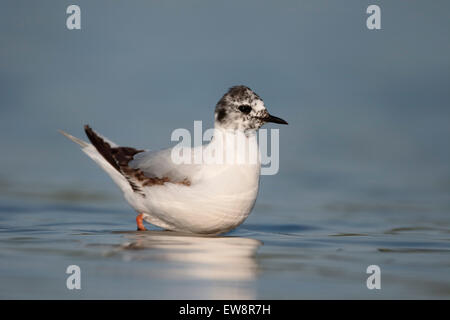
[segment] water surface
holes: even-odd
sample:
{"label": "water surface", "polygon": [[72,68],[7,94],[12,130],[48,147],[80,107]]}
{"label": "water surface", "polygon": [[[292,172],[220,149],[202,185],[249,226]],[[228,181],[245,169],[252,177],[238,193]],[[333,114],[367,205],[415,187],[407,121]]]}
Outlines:
{"label": "water surface", "polygon": [[[77,1],[82,11],[82,31],[68,31],[65,26],[67,4],[53,0],[35,1],[5,0],[0,15],[0,299],[157,298],[261,298],[270,299],[331,298],[336,299],[450,298],[450,149],[448,145],[450,134],[450,61],[448,1],[377,1],[382,10],[382,31],[368,31],[365,24],[367,1],[338,1],[247,1],[207,2],[197,1],[131,2]],[[156,149],[175,144],[169,140],[174,128],[193,129],[193,120],[203,120],[203,130],[212,126],[214,105],[229,86],[247,84],[263,98],[270,112],[290,122],[280,129],[280,169],[278,175],[262,177],[258,201],[248,220],[235,230],[220,237],[195,237],[157,230],[135,233],[135,215],[107,176],[72,143],[57,132],[59,128],[83,138],[82,126],[87,123],[114,142],[131,147]],[[73,264],[81,266],[82,290],[66,289],[66,267]],[[378,265],[381,269],[381,290],[367,290],[367,266]]]}

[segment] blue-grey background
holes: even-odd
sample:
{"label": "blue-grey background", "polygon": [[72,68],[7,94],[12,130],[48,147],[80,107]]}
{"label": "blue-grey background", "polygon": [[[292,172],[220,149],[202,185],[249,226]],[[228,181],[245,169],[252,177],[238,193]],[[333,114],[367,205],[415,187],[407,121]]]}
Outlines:
{"label": "blue-grey background", "polygon": [[[0,298],[449,298],[450,236],[450,125],[450,4],[446,1],[179,1],[6,1],[0,4]],[[59,128],[83,138],[82,125],[87,123],[119,144],[152,149],[167,147],[173,128],[193,128],[193,120],[203,120],[204,128],[213,126],[213,106],[228,87],[238,84],[248,85],[263,98],[270,112],[289,121],[289,126],[280,127],[280,172],[275,176],[262,176],[259,200],[247,222],[223,239],[167,237],[166,233],[135,234],[134,213],[105,174],[72,143],[57,133]],[[82,291],[67,291],[65,267],[73,263],[82,267]],[[382,269],[382,290],[366,289],[366,268],[373,263]],[[382,30],[371,31],[366,28],[366,8],[370,4],[380,5]],[[80,5],[82,30],[66,30],[66,7],[71,4]],[[237,239],[243,245],[229,244]]]}

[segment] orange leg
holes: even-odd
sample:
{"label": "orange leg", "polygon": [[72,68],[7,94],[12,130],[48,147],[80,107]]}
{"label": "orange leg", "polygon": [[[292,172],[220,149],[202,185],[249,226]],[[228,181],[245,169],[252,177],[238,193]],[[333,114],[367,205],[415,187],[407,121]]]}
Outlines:
{"label": "orange leg", "polygon": [[144,225],[143,222],[143,215],[142,213],[138,215],[137,214],[136,220],[137,226],[137,230],[140,231],[147,231],[147,230]]}

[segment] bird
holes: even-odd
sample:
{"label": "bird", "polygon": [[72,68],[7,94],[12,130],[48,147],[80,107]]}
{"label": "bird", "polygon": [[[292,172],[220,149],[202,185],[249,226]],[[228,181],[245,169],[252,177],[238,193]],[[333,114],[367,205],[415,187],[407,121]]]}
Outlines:
{"label": "bird", "polygon": [[[178,146],[159,150],[146,150],[120,146],[96,132],[88,125],[83,126],[89,142],[77,138],[61,130],[62,134],[80,146],[83,152],[98,164],[112,179],[122,191],[126,200],[137,213],[136,219],[137,231],[147,231],[144,222],[171,231],[192,234],[216,235],[231,231],[243,223],[253,209],[259,189],[261,164],[259,154],[253,159],[249,150],[258,150],[258,143],[256,138],[257,130],[266,123],[289,124],[284,120],[268,113],[262,98],[247,86],[238,85],[230,88],[215,105],[213,135],[208,144],[194,147],[174,148]],[[215,155],[220,161],[194,161],[197,153]],[[239,143],[247,147],[240,149]],[[235,160],[240,157],[240,161]]]}

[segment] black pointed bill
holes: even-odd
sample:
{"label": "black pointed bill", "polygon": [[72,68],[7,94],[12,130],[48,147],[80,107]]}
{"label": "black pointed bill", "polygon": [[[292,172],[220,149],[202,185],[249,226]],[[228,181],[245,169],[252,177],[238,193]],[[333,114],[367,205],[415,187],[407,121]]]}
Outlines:
{"label": "black pointed bill", "polygon": [[267,115],[269,116],[264,117],[263,120],[267,122],[270,122],[279,124],[283,124],[287,125],[288,123],[284,120],[278,117],[273,116],[269,114]]}

